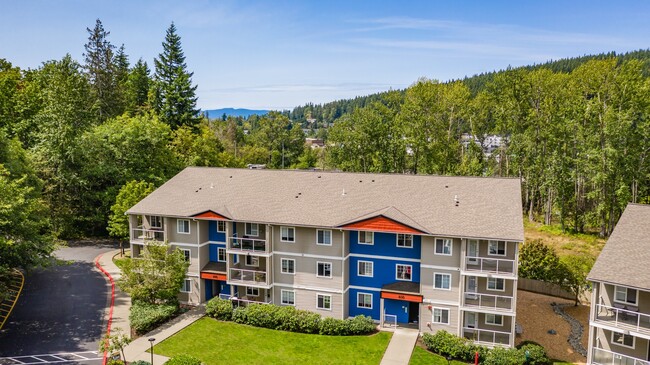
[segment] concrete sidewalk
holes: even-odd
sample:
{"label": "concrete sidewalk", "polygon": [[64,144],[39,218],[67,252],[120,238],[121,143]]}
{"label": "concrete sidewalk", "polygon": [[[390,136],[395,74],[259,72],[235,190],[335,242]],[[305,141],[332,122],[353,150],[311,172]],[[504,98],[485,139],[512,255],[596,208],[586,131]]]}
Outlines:
{"label": "concrete sidewalk", "polygon": [[[101,256],[98,262],[103,269],[110,274],[115,283],[115,295],[111,328],[111,334],[114,334],[118,328],[125,334],[129,335],[131,331],[128,317],[131,304],[131,299],[127,294],[120,290],[117,284],[117,280],[121,278],[121,271],[113,262],[113,257],[120,254],[120,249],[105,253]],[[106,320],[108,320],[109,313],[106,313]],[[110,291],[110,283],[108,283],[109,289]]]}
{"label": "concrete sidewalk", "polygon": [[385,352],[380,365],[408,365],[413,350],[418,338],[419,332],[415,329],[396,328],[394,332],[388,347]]}

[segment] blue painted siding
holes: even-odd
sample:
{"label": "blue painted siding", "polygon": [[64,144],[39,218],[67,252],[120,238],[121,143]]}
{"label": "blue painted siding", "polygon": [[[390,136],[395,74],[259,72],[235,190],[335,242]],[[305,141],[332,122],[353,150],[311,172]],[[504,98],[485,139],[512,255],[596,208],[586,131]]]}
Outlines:
{"label": "blue painted siding", "polygon": [[408,310],[409,312],[409,302],[390,299],[384,299],[384,308],[386,314],[397,315],[397,323],[408,323],[409,315]]}
{"label": "blue painted siding", "polygon": [[[420,263],[415,262],[370,258],[350,257],[350,267],[349,265],[350,275],[349,284],[355,286],[360,286],[376,288],[380,289],[384,285],[400,281],[396,279],[396,265],[400,264],[411,265],[412,269],[412,282],[420,282]],[[373,277],[358,276],[358,261],[368,261],[373,262]]]}
{"label": "blue painted siding", "polygon": [[407,248],[397,247],[397,234],[380,232],[374,232],[374,245],[364,245],[358,243],[358,231],[350,231],[349,233],[350,253],[396,257],[419,259],[421,258],[421,236],[415,235],[413,237],[413,248]]}
{"label": "blue painted siding", "polygon": [[209,239],[210,241],[221,242],[226,242],[226,237],[225,232],[217,232],[217,222],[213,221],[209,221]]}
{"label": "blue painted siding", "polygon": [[[376,291],[353,289],[348,289],[349,301],[349,316],[353,317],[359,315],[364,315],[369,316],[378,321],[380,320],[380,291]],[[359,292],[371,294],[373,295],[372,309],[364,308],[357,308],[357,294]]]}
{"label": "blue painted siding", "polygon": [[217,262],[218,260],[218,248],[226,248],[226,244],[211,244],[213,243],[209,244],[209,261],[213,262]]}
{"label": "blue painted siding", "polygon": [[[224,281],[218,281],[207,279],[205,279],[205,287],[206,301],[210,300],[210,299],[219,295],[220,294],[230,294],[230,286]],[[216,291],[212,289],[214,284]]]}

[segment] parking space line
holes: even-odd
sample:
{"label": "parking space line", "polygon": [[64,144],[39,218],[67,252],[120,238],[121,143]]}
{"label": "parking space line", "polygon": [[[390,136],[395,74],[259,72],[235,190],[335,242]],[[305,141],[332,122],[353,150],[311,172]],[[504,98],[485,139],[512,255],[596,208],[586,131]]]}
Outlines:
{"label": "parking space line", "polygon": [[[86,361],[101,360],[104,358],[95,351],[83,351],[85,352],[72,353],[72,352],[49,354],[30,355],[9,357],[0,357],[0,364],[2,360],[7,360],[20,365],[30,365],[47,363],[49,364]],[[49,361],[39,358],[41,357],[50,357],[58,360],[56,361]],[[73,358],[67,359],[61,356],[70,356]],[[89,357],[83,356],[80,354],[89,355]]]}

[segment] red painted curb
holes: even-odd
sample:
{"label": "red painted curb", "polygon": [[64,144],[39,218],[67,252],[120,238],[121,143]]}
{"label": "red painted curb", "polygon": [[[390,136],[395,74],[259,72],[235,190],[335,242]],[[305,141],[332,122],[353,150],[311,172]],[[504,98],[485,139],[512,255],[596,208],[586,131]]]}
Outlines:
{"label": "red painted curb", "polygon": [[[99,260],[104,254],[98,256],[95,260],[96,267],[107,276],[111,284],[111,301],[109,313],[109,317],[107,325],[107,329],[106,334],[110,336],[110,331],[112,322],[115,294],[115,284],[113,279],[111,275],[99,264]],[[103,356],[103,360],[102,365],[106,365],[107,361],[107,352],[105,351]]]}

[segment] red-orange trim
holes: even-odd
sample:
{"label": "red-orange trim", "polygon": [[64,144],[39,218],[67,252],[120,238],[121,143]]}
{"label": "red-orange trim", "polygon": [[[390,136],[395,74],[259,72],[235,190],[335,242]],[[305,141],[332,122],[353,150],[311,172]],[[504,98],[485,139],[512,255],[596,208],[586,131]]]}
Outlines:
{"label": "red-orange trim", "polygon": [[195,218],[211,219],[222,220],[227,220],[229,219],[212,211],[205,211],[207,212],[200,213],[193,216]]}
{"label": "red-orange trim", "polygon": [[203,272],[201,274],[201,278],[206,279],[214,280],[225,281],[227,280],[227,278],[226,274],[220,274]]}
{"label": "red-orange trim", "polygon": [[401,300],[411,302],[422,303],[423,301],[423,296],[419,295],[412,295],[400,293],[386,292],[382,291],[381,294],[381,298],[386,299],[390,299]]}
{"label": "red-orange trim", "polygon": [[375,217],[356,222],[343,226],[343,228],[367,230],[370,231],[395,232],[401,233],[418,234],[422,233],[421,231],[408,226],[386,217],[382,216]]}

